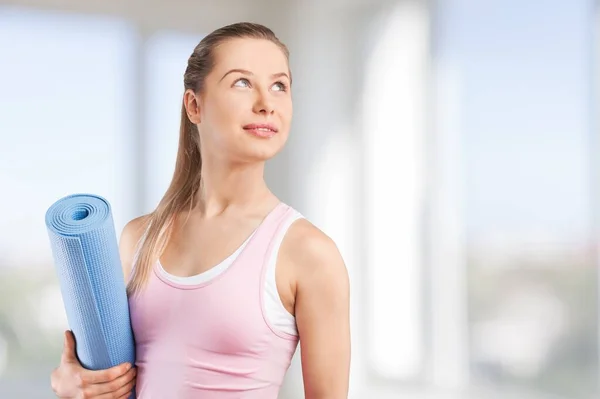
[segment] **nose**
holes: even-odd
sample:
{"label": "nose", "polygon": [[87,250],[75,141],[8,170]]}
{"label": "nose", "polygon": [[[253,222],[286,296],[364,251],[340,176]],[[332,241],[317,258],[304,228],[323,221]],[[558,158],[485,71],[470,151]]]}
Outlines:
{"label": "nose", "polygon": [[256,113],[267,115],[274,114],[274,106],[273,102],[271,98],[269,98],[269,94],[262,91],[257,93],[257,97],[254,103],[253,110]]}

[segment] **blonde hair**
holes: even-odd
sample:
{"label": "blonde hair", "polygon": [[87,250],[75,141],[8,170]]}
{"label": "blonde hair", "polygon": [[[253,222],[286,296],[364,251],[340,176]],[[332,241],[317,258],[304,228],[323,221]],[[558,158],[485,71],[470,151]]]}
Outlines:
{"label": "blonde hair", "polygon": [[[171,183],[155,210],[145,217],[144,228],[145,232],[138,243],[136,254],[133,261],[132,272],[127,285],[127,294],[131,295],[140,291],[145,285],[151,272],[152,266],[159,258],[166,246],[170,236],[172,226],[178,214],[185,210],[191,210],[195,204],[196,194],[200,187],[202,162],[200,148],[199,134],[196,126],[189,120],[184,103],[182,103],[178,149],[175,168]],[[289,60],[289,50],[275,35],[269,28],[259,24],[244,22],[230,25],[220,28],[205,36],[194,49],[188,61],[184,76],[184,91],[190,89],[199,94],[204,88],[204,80],[215,64],[214,50],[219,44],[227,40],[237,38],[251,38],[268,40],[278,45]]]}

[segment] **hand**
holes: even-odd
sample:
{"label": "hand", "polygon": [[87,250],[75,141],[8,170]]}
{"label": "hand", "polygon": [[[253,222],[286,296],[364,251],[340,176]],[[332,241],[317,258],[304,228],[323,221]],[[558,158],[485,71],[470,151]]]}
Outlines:
{"label": "hand", "polygon": [[63,351],[60,364],[51,374],[51,388],[60,399],[86,399],[90,398],[105,399],[120,398],[127,399],[132,391],[135,384],[136,370],[131,364],[124,363],[108,369],[95,371],[86,369],[81,365],[76,356],[74,334],[70,331],[66,331]]}

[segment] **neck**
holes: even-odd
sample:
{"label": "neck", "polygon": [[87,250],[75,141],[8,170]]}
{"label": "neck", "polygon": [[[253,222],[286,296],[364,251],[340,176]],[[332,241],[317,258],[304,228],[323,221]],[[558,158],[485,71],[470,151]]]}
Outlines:
{"label": "neck", "polygon": [[245,208],[254,207],[273,197],[264,180],[264,162],[224,165],[220,163],[212,162],[208,159],[202,163],[200,190],[197,194],[196,209],[202,215],[208,217],[220,214],[228,208],[232,207],[239,208]]}

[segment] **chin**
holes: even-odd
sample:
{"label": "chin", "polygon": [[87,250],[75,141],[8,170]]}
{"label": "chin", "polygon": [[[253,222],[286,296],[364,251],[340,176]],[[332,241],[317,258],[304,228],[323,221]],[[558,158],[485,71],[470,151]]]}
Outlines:
{"label": "chin", "polygon": [[278,147],[276,148],[265,148],[257,149],[250,154],[249,154],[251,158],[262,161],[266,161],[276,156],[282,149],[282,147]]}
{"label": "chin", "polygon": [[254,141],[250,143],[246,143],[247,145],[242,151],[245,153],[246,157],[255,161],[266,161],[276,156],[283,148],[285,144],[286,140],[282,140],[282,137],[275,136],[269,139],[265,139],[251,140]]}

